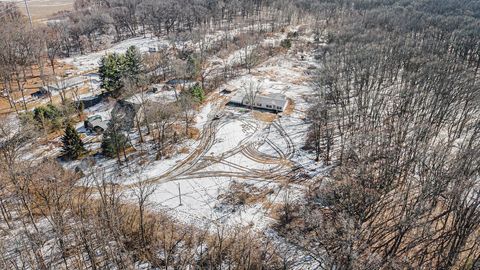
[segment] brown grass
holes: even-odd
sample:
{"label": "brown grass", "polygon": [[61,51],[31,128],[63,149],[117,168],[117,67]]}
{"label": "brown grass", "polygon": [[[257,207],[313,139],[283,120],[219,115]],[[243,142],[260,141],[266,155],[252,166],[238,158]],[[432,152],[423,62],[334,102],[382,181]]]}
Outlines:
{"label": "brown grass", "polygon": [[273,193],[273,189],[269,188],[261,187],[257,187],[251,184],[236,182],[232,182],[229,187],[227,192],[219,195],[218,198],[223,204],[234,206],[245,205],[251,205],[259,203],[264,203],[269,195]]}
{"label": "brown grass", "polygon": [[254,118],[260,121],[266,122],[270,123],[276,120],[279,117],[275,114],[266,112],[253,111],[253,114]]}
{"label": "brown grass", "polygon": [[190,140],[191,139],[197,140],[200,136],[200,130],[197,128],[193,127],[189,127],[187,136]]}
{"label": "brown grass", "polygon": [[189,153],[190,151],[190,149],[188,147],[185,146],[181,147],[178,151],[178,153],[185,154]]}
{"label": "brown grass", "polygon": [[[24,86],[25,98],[27,99],[33,93],[37,91],[42,85],[42,81],[40,77],[40,70],[37,64],[26,71],[27,80]],[[76,68],[71,65],[63,63],[57,61],[55,64],[55,69],[57,76],[61,76],[68,70],[75,70]],[[9,102],[4,98],[0,98],[0,114],[4,114],[14,112],[14,108],[10,108]],[[14,100],[20,100],[22,97],[22,95],[18,88],[15,81],[11,83],[12,91],[11,95]],[[47,83],[51,83],[53,74],[52,70],[49,65],[45,64],[44,67],[44,75]],[[34,108],[42,104],[42,103],[42,99],[38,100],[27,102],[27,108],[30,109]],[[52,99],[54,104],[58,104],[62,101],[59,95],[52,97]],[[78,94],[84,94],[88,92],[88,87],[84,87],[78,90]],[[67,91],[66,97],[72,100],[73,96],[73,91]],[[23,102],[21,102],[16,104],[19,110],[23,109]],[[0,84],[0,89],[4,89],[5,86],[2,81]],[[43,101],[48,100],[46,97]]]}
{"label": "brown grass", "polygon": [[[50,18],[57,13],[63,11],[68,10],[73,10],[74,0],[49,0],[45,1],[39,0],[29,0],[29,10],[33,19],[35,23],[42,23],[46,21],[46,19]],[[26,14],[26,10],[23,1],[18,1],[18,7],[22,13]]]}
{"label": "brown grass", "polygon": [[290,115],[292,114],[295,107],[295,103],[292,99],[288,98],[288,103],[287,107],[283,113],[286,115]]}

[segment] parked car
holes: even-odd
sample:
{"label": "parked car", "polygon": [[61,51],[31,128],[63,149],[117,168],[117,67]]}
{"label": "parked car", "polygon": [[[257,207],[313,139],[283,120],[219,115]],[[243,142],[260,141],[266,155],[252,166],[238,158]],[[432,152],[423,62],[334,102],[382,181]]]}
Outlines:
{"label": "parked car", "polygon": [[84,127],[88,130],[92,132],[94,132],[98,134],[102,134],[108,127],[108,123],[107,121],[103,121],[102,117],[98,115],[97,115],[86,118],[88,119],[84,121]]}

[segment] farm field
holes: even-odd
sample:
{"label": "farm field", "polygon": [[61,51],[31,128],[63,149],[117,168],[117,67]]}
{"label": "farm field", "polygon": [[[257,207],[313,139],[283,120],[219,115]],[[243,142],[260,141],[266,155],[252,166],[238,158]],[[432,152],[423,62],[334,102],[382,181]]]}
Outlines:
{"label": "farm field", "polygon": [[[53,15],[59,12],[67,10],[68,11],[73,9],[74,0],[27,0],[29,8],[29,10],[33,20],[36,22],[44,22]],[[17,6],[18,4],[19,9],[22,13],[26,14],[25,4],[24,1],[16,0]],[[0,2],[10,2],[12,1],[6,0],[0,0]]]}

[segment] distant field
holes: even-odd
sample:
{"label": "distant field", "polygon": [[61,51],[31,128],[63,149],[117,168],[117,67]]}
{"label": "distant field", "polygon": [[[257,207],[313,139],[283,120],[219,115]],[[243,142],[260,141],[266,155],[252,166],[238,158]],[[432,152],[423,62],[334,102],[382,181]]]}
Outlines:
{"label": "distant field", "polygon": [[[73,9],[74,0],[27,0],[32,18],[36,21],[42,21],[46,19],[56,13],[60,11]],[[8,1],[9,0],[0,0],[0,2],[17,2],[20,10],[26,14],[25,5],[23,0]]]}

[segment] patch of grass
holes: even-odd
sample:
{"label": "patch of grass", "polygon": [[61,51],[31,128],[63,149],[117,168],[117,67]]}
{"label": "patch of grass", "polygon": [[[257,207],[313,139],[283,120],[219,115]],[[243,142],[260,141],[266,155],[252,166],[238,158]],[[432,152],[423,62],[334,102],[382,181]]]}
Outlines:
{"label": "patch of grass", "polygon": [[200,136],[200,131],[199,129],[194,127],[190,127],[188,130],[187,138],[197,140]]}
{"label": "patch of grass", "polygon": [[230,185],[227,192],[219,195],[218,198],[224,205],[235,206],[247,205],[251,205],[259,203],[263,203],[266,199],[268,195],[272,194],[274,192],[272,188],[259,187],[246,183],[242,183],[234,181]]}
{"label": "patch of grass", "polygon": [[254,111],[253,114],[254,118],[260,121],[267,122],[271,123],[271,122],[275,121],[278,117],[278,116],[272,113],[264,112]]}
{"label": "patch of grass", "polygon": [[292,99],[288,98],[288,103],[287,107],[283,113],[286,115],[288,115],[292,114],[295,107],[295,103]]}

